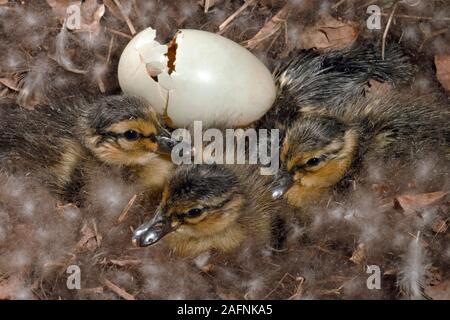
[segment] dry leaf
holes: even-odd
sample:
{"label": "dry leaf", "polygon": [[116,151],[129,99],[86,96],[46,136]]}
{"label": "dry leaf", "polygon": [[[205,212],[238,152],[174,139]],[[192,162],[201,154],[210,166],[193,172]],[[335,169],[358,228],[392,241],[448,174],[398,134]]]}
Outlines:
{"label": "dry leaf", "polygon": [[412,213],[427,206],[434,204],[443,199],[449,192],[432,192],[434,193],[411,194],[403,195],[399,196],[394,199],[394,204],[395,208],[402,209],[406,213]]}
{"label": "dry leaf", "polygon": [[425,288],[425,294],[430,297],[434,300],[450,300],[450,281],[448,280],[440,284],[435,286],[429,286]]}
{"label": "dry leaf", "polygon": [[450,92],[450,55],[436,55],[435,57],[435,61],[436,71],[437,77],[442,86],[448,91]]}
{"label": "dry leaf", "polygon": [[306,28],[300,36],[300,40],[296,47],[300,49],[308,49],[313,48],[322,49],[342,49],[352,44],[356,39],[358,35],[358,30],[355,24],[350,22],[346,23],[338,20],[329,15],[323,15],[318,23],[312,27]]}
{"label": "dry leaf", "polygon": [[13,76],[13,78],[0,78],[0,84],[1,84],[14,91],[18,91],[20,90],[19,85],[19,80],[17,76]]}
{"label": "dry leaf", "polygon": [[115,293],[120,297],[126,300],[135,300],[135,297],[128,293],[124,290],[116,285],[110,281],[106,279],[103,279],[103,282],[106,287]]}
{"label": "dry leaf", "polygon": [[97,233],[94,225],[94,228],[90,228],[86,223],[81,229],[82,237],[78,242],[75,247],[75,250],[79,252],[88,251],[94,251],[100,246],[102,237]]}
{"label": "dry leaf", "polygon": [[367,252],[365,244],[362,243],[358,245],[358,246],[353,253],[350,259],[349,260],[358,265],[359,265],[365,260]]}

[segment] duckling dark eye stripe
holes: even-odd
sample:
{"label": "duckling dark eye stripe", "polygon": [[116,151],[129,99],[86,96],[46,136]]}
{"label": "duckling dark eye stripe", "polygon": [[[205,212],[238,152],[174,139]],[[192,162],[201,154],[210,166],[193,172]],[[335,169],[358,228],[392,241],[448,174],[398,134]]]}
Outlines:
{"label": "duckling dark eye stripe", "polygon": [[[116,133],[108,132],[102,134],[105,138],[109,138],[108,137],[117,139],[121,138],[125,138],[125,133]],[[141,138],[149,139],[154,142],[156,141],[156,139],[155,134],[151,134],[147,136],[144,135],[140,133],[136,132],[137,136],[137,139],[143,139]]]}
{"label": "duckling dark eye stripe", "polygon": [[[135,132],[136,136],[136,138],[133,137],[132,139],[135,140],[140,139],[144,136],[141,133]],[[120,133],[115,135],[117,136],[115,137],[120,138],[124,138],[128,140],[125,136],[125,133]]]}
{"label": "duckling dark eye stripe", "polygon": [[[203,211],[206,211],[211,209],[216,210],[216,209],[220,209],[224,206],[229,202],[231,201],[231,199],[227,199],[215,206],[208,206],[203,208]],[[183,213],[176,215],[177,216],[182,219],[183,219],[188,216],[186,215],[188,214]]]}
{"label": "duckling dark eye stripe", "polygon": [[[187,215],[189,214],[183,213],[179,213],[181,214],[176,214],[177,217],[183,219],[189,216]],[[202,210],[202,214],[205,211],[210,209],[212,207],[207,206],[209,207],[203,207]]]}

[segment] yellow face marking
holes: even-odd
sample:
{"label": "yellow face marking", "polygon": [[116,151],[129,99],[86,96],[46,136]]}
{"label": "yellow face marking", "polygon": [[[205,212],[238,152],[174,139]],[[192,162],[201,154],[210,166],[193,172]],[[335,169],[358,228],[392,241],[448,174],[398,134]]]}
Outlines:
{"label": "yellow face marking", "polygon": [[[203,213],[197,217],[184,217],[184,221],[178,230],[176,231],[195,238],[219,234],[225,230],[233,226],[233,225],[236,220],[242,205],[242,200],[239,196],[235,198],[222,207],[217,209],[208,209]],[[169,218],[175,220],[179,220],[178,217],[193,208],[199,207],[198,203],[185,203],[183,204],[179,204],[169,209],[168,214]]]}
{"label": "yellow face marking", "polygon": [[[131,130],[135,131],[143,137],[133,140],[128,140],[125,138],[121,137],[116,141],[103,143],[98,146],[94,145],[93,150],[99,158],[107,163],[119,165],[145,165],[157,157],[158,156],[154,153],[157,149],[157,143],[148,138],[149,136],[157,134],[156,120],[151,116],[150,120],[147,121],[142,119],[125,120],[112,125],[106,129],[107,132],[119,135]],[[95,141],[95,138],[90,139]]]}
{"label": "yellow face marking", "polygon": [[343,148],[342,143],[334,142],[322,150],[306,152],[293,158],[288,160],[287,166],[288,170],[292,170],[298,165],[304,165],[310,159],[314,157],[319,157],[327,152],[337,149],[340,144],[341,149],[333,158],[322,160],[318,165],[310,167],[305,166],[301,171],[294,172],[293,179],[295,183],[288,191],[285,196],[290,204],[297,206],[302,206],[314,199],[318,197],[341,180],[350,166],[356,149],[357,139],[357,135],[354,131],[350,130],[344,136]]}
{"label": "yellow face marking", "polygon": [[287,152],[289,151],[290,144],[288,138],[286,137],[282,145],[282,146],[280,154],[280,158],[282,162],[284,162],[287,156]]}

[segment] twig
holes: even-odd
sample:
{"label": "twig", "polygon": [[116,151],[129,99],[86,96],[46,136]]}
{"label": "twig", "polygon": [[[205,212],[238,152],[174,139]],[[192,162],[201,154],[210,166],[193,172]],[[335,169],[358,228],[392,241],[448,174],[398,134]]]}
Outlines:
{"label": "twig", "polygon": [[111,37],[110,43],[109,45],[107,57],[106,62],[107,66],[110,62],[110,61],[112,50],[113,45],[115,37],[114,33]]}
{"label": "twig", "polygon": [[255,0],[247,0],[243,5],[225,20],[219,27],[219,34],[222,34],[230,23],[238,16],[249,6],[254,4],[255,2]]}
{"label": "twig", "polygon": [[108,261],[110,262],[108,263],[122,267],[130,266],[134,266],[141,265],[143,261],[136,259],[120,260],[116,259],[112,259]]}
{"label": "twig", "polygon": [[107,279],[105,277],[102,281],[105,286],[109,289],[115,293],[120,297],[126,300],[135,300],[135,297],[116,285]]}
{"label": "twig", "polygon": [[[402,14],[398,14],[393,16],[395,17],[394,18],[412,19],[417,20],[424,20],[443,21],[450,21],[450,17],[444,17],[440,18],[438,17],[420,16],[408,15]],[[384,13],[380,13],[376,15],[383,16],[388,16],[388,14]]]}
{"label": "twig", "polygon": [[337,9],[338,7],[346,1],[348,0],[341,0],[335,4],[331,7],[333,10]]}
{"label": "twig", "polygon": [[205,0],[204,3],[204,13],[207,13],[211,7],[215,4],[215,0]]}
{"label": "twig", "polygon": [[385,58],[385,52],[386,38],[391,24],[393,19],[394,14],[396,10],[398,3],[399,2],[396,2],[389,17],[385,30],[383,34],[382,43],[382,60],[386,59]]}
{"label": "twig", "polygon": [[130,30],[131,34],[134,35],[136,34],[136,30],[133,25],[131,21],[127,15],[125,13],[123,9],[122,5],[121,5],[119,0],[113,0],[116,5],[121,13],[123,17],[124,18],[127,25]]}
{"label": "twig", "polygon": [[128,39],[132,39],[132,36],[131,36],[127,34],[116,30],[111,28],[106,27],[106,29],[112,33]]}
{"label": "twig", "polygon": [[298,284],[294,294],[290,297],[289,296],[288,300],[292,300],[301,298],[303,294],[303,285],[305,281],[305,278],[303,277],[299,277],[295,279],[300,283]]}
{"label": "twig", "polygon": [[293,279],[295,279],[296,278],[289,273],[285,273],[282,277],[277,283],[273,289],[262,299],[265,300],[273,294],[276,290],[283,282],[285,278],[289,276],[290,277]]}
{"label": "twig", "polygon": [[100,75],[97,75],[96,77],[97,79],[97,83],[100,91],[103,95],[106,91],[106,88],[104,83]]}
{"label": "twig", "polygon": [[431,245],[435,240],[439,233],[440,233],[446,228],[446,224],[449,219],[446,219],[446,220],[442,222],[437,231],[435,231],[435,235],[434,236],[430,242]]}
{"label": "twig", "polygon": [[134,11],[138,19],[142,18],[141,17],[141,10],[140,10],[138,5],[136,1],[137,0],[132,0],[132,3]]}
{"label": "twig", "polygon": [[129,201],[125,208],[123,210],[121,214],[118,219],[119,224],[120,223],[125,220],[127,216],[129,211],[133,205],[137,197],[137,194],[135,194]]}
{"label": "twig", "polygon": [[[98,231],[97,224],[94,218],[92,219],[92,223],[94,231],[95,238],[97,245],[97,247],[100,247],[101,243],[101,241],[102,237],[99,235]],[[100,80],[101,82],[101,79]]]}

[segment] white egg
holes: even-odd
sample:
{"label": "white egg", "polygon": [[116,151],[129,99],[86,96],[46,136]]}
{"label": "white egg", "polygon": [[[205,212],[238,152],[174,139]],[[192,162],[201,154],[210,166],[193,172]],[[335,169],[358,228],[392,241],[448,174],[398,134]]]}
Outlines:
{"label": "white egg", "polygon": [[237,126],[245,126],[258,119],[270,108],[275,99],[276,89],[272,75],[262,62],[246,49],[234,42],[216,34],[197,30],[180,30],[168,45],[163,45],[156,41],[156,30],[149,28],[137,34],[124,49],[119,62],[118,71],[119,83],[124,93],[145,98],[158,113],[168,116],[171,127],[177,128],[189,126],[194,120],[201,120],[205,126],[221,123]]}

